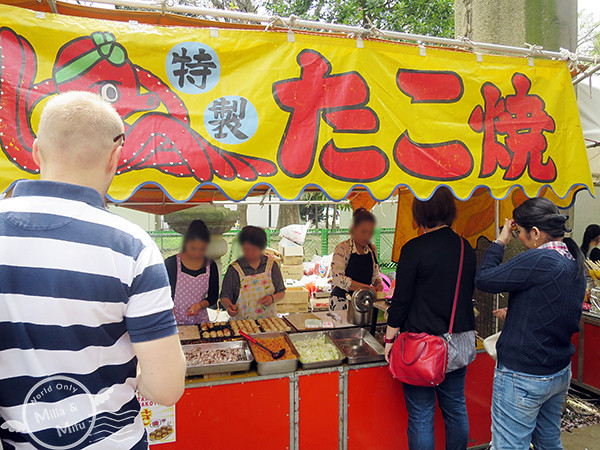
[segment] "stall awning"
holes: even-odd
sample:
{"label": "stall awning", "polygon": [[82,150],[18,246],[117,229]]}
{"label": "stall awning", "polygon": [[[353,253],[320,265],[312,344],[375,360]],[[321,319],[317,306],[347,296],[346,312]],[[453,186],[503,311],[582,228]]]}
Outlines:
{"label": "stall awning", "polygon": [[118,172],[109,194],[111,201],[124,202],[141,189],[157,185],[168,201],[180,202],[217,196],[240,201],[256,189],[269,189],[283,199],[297,199],[305,189],[320,189],[332,200],[344,199],[354,188],[366,191],[376,200],[386,199],[402,187],[421,199],[428,198],[440,184],[450,187],[458,199],[466,199],[482,189],[496,199],[507,198],[515,188],[532,197],[547,187],[559,198],[567,198],[575,191],[592,185],[571,77],[565,61],[489,55],[380,41],[279,30],[223,28],[221,23],[213,22],[214,28],[168,27],[37,13],[21,8],[0,5],[4,25],[0,32],[0,50],[3,58],[0,81],[0,141],[3,151],[0,161],[0,190],[7,190],[18,179],[37,177],[37,167],[30,154],[40,110],[46,98],[72,89],[91,89],[113,102],[127,124],[127,136]]}

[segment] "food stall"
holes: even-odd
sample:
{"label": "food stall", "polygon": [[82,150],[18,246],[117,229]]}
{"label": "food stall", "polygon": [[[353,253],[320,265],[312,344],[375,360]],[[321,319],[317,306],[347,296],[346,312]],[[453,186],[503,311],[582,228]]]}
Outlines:
{"label": "food stall", "polygon": [[[39,170],[30,152],[40,109],[47,97],[73,89],[90,89],[112,102],[126,123],[126,138],[117,173],[107,201],[160,214],[219,199],[242,201],[248,196],[272,192],[284,200],[294,200],[307,190],[321,190],[329,199],[339,201],[358,191],[371,203],[399,195],[395,250],[418,233],[408,213],[413,198],[428,199],[440,185],[448,186],[460,201],[456,230],[474,243],[481,236],[494,237],[500,218],[526,198],[544,194],[567,207],[578,190],[592,187],[566,54],[374,30],[176,5],[117,0],[105,3],[161,12],[102,10],[54,1],[3,0],[0,34],[1,65],[0,80],[0,192],[9,192],[16,180],[37,178]],[[321,316],[304,317],[294,314],[268,321],[218,322],[180,330],[189,365],[187,388],[166,426],[152,420],[149,410],[141,411],[154,443],[169,448],[194,448],[200,444],[217,448],[404,448],[406,416],[401,384],[390,376],[382,356],[382,347],[365,328]],[[489,443],[493,360],[480,352],[468,372],[466,395],[471,421],[470,444],[474,447]],[[244,331],[275,350],[286,348],[283,358],[269,360],[266,352],[240,338]],[[168,12],[227,17],[229,21],[202,21]],[[514,56],[481,55],[487,48]],[[443,430],[436,426],[439,445],[443,445]],[[596,61],[582,56],[579,63]],[[325,29],[328,34],[306,30]]]}

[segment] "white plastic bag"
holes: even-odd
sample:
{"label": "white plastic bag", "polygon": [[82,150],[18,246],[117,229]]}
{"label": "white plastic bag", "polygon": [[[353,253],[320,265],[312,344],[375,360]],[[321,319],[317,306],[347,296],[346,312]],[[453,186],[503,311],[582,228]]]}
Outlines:
{"label": "white plastic bag", "polygon": [[305,241],[307,231],[309,227],[309,222],[305,225],[295,224],[286,226],[281,229],[279,235],[284,238],[294,243],[294,244],[302,246]]}

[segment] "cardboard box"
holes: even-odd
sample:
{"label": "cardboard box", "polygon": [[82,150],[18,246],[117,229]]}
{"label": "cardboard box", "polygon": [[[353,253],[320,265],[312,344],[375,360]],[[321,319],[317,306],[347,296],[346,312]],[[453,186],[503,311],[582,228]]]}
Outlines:
{"label": "cardboard box", "polygon": [[303,265],[289,265],[281,264],[281,271],[283,279],[289,279],[298,280],[302,279],[304,274],[304,270]]}
{"label": "cardboard box", "polygon": [[308,302],[304,305],[294,304],[289,304],[278,302],[276,305],[276,309],[278,314],[283,314],[304,313],[309,313]]}
{"label": "cardboard box", "polygon": [[303,256],[299,256],[295,255],[297,256],[283,256],[282,259],[282,264],[291,266],[296,265],[302,265],[303,263],[304,258]]}
{"label": "cardboard box", "polygon": [[304,287],[301,286],[297,287],[287,287],[285,297],[278,303],[289,304],[299,304],[306,305],[309,300],[309,291]]}

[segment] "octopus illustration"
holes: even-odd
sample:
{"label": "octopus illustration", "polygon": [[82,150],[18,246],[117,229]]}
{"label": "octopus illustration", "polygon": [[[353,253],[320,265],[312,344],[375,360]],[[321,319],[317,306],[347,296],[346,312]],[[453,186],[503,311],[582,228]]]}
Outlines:
{"label": "octopus illustration", "polygon": [[38,173],[39,169],[32,156],[32,144],[35,138],[31,122],[31,113],[41,100],[53,95],[74,90],[84,90],[97,93],[114,106],[125,122],[125,141],[117,174],[149,168],[177,177],[192,177],[200,182],[209,182],[215,176],[224,180],[240,179],[250,181],[274,175],[278,166],[267,160],[225,151],[211,144],[191,127],[189,112],[181,98],[160,78],[129,60],[126,49],[108,32],[95,32],[90,35],[73,39],[60,48],[56,57],[51,78],[36,83],[37,58],[31,43],[5,26],[0,31],[0,146],[9,159],[22,170],[31,173]]}

